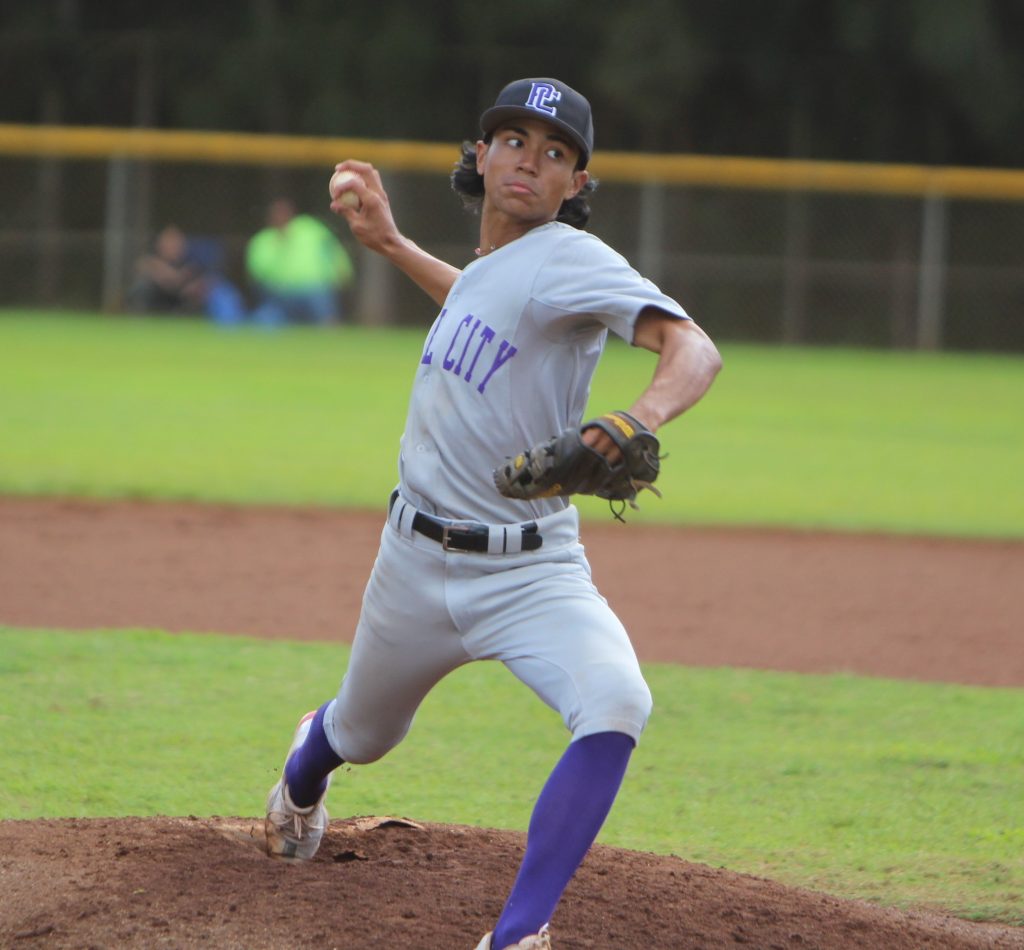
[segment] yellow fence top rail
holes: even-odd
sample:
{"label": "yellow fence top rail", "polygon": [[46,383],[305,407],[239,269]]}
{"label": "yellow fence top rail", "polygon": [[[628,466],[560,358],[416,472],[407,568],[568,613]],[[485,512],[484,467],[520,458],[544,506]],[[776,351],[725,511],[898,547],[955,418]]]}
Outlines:
{"label": "yellow fence top rail", "polygon": [[[368,161],[385,170],[449,173],[458,157],[458,144],[428,142],[166,130],[0,124],[0,155],[92,159],[122,158],[171,162],[303,166],[323,166],[326,174],[336,163],[349,157]],[[742,189],[823,191],[1024,201],[1024,171],[997,169],[743,158],[737,157],[611,152],[597,152],[590,168],[602,181],[643,182]]]}

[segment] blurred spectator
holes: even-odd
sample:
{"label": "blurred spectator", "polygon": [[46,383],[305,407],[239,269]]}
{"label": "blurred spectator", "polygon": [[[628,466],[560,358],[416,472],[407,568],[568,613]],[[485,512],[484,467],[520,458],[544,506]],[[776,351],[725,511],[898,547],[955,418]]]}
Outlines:
{"label": "blurred spectator", "polygon": [[352,282],[354,271],[351,259],[339,240],[327,226],[310,215],[298,214],[291,200],[281,198],[273,201],[268,208],[267,226],[254,235],[248,245],[246,255],[247,270],[261,297],[251,319],[264,325],[307,322],[326,324],[340,322],[342,318],[341,291]]}
{"label": "blurred spectator", "polygon": [[139,259],[136,265],[136,281],[129,294],[130,306],[148,313],[197,314],[205,311],[206,288],[202,268],[189,256],[186,236],[177,226],[169,225],[158,233],[151,251]]}
{"label": "blurred spectator", "polygon": [[181,229],[172,224],[163,228],[156,237],[152,251],[138,260],[136,267],[136,281],[129,294],[129,302],[132,308],[145,312],[180,315],[205,314],[222,323],[238,323],[244,318],[245,308],[241,294],[221,273],[222,253],[219,243],[211,239],[188,239]]}

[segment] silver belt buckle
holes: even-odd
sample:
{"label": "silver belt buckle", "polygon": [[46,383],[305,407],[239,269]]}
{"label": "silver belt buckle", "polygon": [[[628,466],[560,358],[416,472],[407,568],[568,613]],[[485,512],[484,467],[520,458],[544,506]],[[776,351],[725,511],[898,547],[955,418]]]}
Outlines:
{"label": "silver belt buckle", "polygon": [[462,553],[461,549],[449,547],[449,541],[451,532],[452,524],[444,524],[442,528],[442,537],[441,542],[442,548],[445,552],[452,551],[456,553]]}

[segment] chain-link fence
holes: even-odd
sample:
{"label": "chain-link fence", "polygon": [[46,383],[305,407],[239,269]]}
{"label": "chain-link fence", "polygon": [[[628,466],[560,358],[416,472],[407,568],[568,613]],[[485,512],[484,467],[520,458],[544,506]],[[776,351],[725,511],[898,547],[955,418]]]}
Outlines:
{"label": "chain-link fence", "polygon": [[[618,156],[592,167],[599,179],[590,228],[679,301],[718,340],[1022,352],[1024,346],[1024,173],[978,171],[943,176],[928,170],[706,159]],[[245,242],[261,227],[271,199],[286,194],[301,209],[328,221],[352,253],[359,275],[347,307],[351,320],[362,323],[428,324],[436,309],[405,277],[360,247],[327,209],[326,185],[335,159],[366,156],[381,166],[401,229],[427,250],[459,266],[472,259],[478,225],[447,186],[446,173],[459,150],[430,144],[297,141],[286,146],[267,137],[266,154],[252,152],[252,137],[207,136],[193,149],[197,136],[123,132],[117,141],[72,148],[59,128],[44,142],[38,129],[0,126],[0,306],[73,308],[123,311],[135,264],[162,226],[172,223],[220,249],[224,275],[251,297],[244,269]]]}

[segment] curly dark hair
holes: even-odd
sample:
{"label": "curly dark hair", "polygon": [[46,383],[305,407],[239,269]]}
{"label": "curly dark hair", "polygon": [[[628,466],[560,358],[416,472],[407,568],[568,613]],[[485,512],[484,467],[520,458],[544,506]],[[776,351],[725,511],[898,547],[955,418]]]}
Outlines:
{"label": "curly dark hair", "polygon": [[[484,178],[477,172],[476,146],[473,142],[463,141],[460,160],[455,165],[450,177],[452,189],[458,194],[465,208],[474,213],[478,213],[484,196]],[[559,210],[556,220],[582,230],[586,228],[591,212],[589,197],[595,190],[599,182],[591,177],[574,197],[564,201]],[[489,143],[490,135],[483,140]]]}

